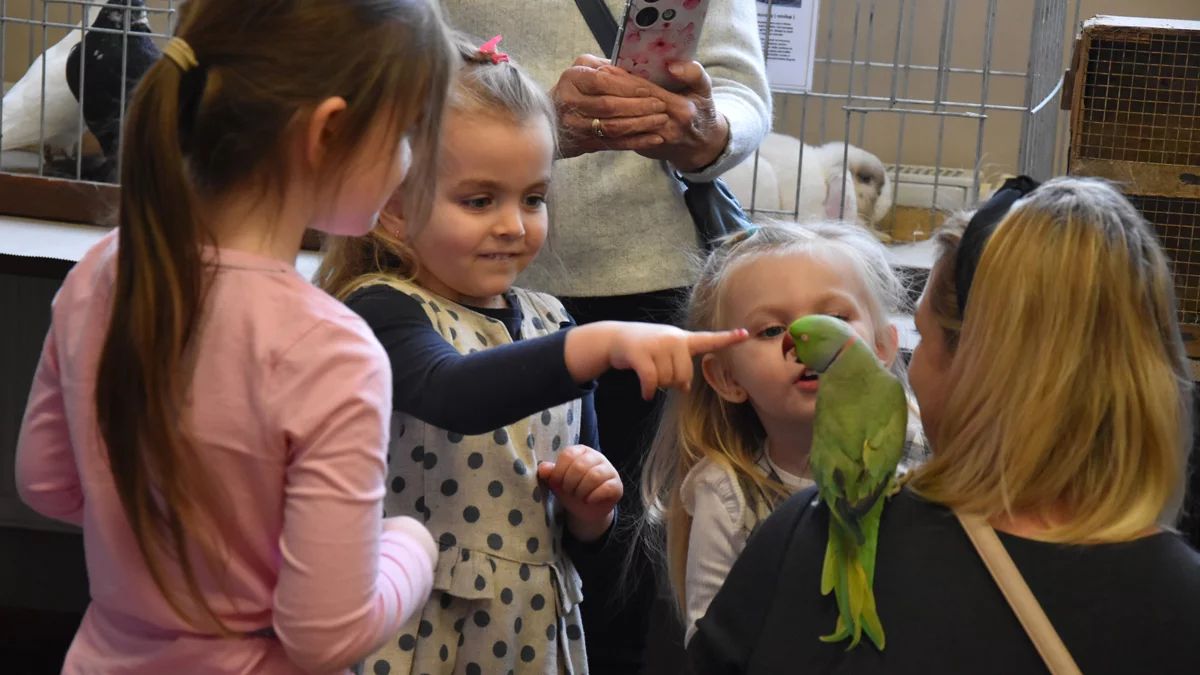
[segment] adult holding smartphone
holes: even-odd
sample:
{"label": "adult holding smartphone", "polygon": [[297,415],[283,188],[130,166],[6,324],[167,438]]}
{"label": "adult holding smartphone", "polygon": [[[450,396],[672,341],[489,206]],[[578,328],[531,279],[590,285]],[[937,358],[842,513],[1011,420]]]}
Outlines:
{"label": "adult holding smartphone", "polygon": [[[771,128],[771,104],[754,0],[710,0],[694,63],[680,64],[681,91],[672,92],[609,65],[577,3],[560,0],[442,0],[452,25],[480,37],[503,34],[505,49],[555,96],[559,115],[562,160],[556,164],[550,204],[552,225],[547,246],[522,277],[521,285],[558,296],[579,324],[608,320],[673,322],[693,276],[692,258],[702,245],[673,171],[697,182],[712,181],[754,152]],[[640,579],[632,591],[619,586],[622,564],[630,543],[618,535],[588,560],[577,561],[586,594],[582,610],[591,673],[637,673],[641,668],[655,590],[653,576],[643,558]],[[615,373],[601,377],[595,396],[601,447],[626,481],[622,518],[638,518],[636,476],[656,422],[656,402],[643,400],[636,377]],[[625,0],[600,0],[616,18],[624,14]]]}

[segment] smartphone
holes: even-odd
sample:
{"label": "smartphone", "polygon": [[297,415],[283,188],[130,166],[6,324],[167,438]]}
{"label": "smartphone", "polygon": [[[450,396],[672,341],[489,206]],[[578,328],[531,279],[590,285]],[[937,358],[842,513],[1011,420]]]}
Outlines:
{"label": "smartphone", "polygon": [[672,63],[695,61],[698,43],[710,0],[628,0],[620,26],[614,55],[614,65],[671,91],[679,91],[686,87],[667,70]]}

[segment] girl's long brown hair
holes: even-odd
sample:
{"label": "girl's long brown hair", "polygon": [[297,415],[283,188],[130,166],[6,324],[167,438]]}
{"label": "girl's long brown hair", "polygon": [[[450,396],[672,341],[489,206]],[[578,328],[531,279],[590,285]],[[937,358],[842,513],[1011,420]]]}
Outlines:
{"label": "girl's long brown hair", "polygon": [[[118,495],[149,573],[173,611],[192,626],[228,632],[204,596],[192,561],[197,554],[214,570],[219,570],[218,526],[223,514],[201,454],[188,431],[188,399],[194,366],[193,341],[202,322],[211,267],[206,264],[204,246],[212,240],[195,207],[250,189],[277,198],[289,177],[284,146],[307,112],[329,97],[342,96],[349,105],[332,145],[332,174],[354,153],[364,151],[362,139],[382,122],[397,141],[410,130],[418,158],[436,153],[442,113],[453,66],[449,39],[435,4],[421,0],[192,0],[181,7],[177,35],[191,46],[200,65],[185,71],[166,58],[150,68],[133,97],[123,137],[117,268],[110,322],[101,357],[95,395],[98,422]],[[190,606],[185,608],[166,569],[177,564]]]}

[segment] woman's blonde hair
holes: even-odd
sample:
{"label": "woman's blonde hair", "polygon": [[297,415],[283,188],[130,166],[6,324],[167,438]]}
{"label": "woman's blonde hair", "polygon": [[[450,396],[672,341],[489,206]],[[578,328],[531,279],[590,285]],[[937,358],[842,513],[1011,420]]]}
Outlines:
{"label": "woman's blonde hair", "polygon": [[916,471],[909,485],[926,498],[984,517],[1020,512],[1046,517],[1049,527],[1042,538],[1054,542],[1117,541],[1133,539],[1157,522],[1173,521],[1182,502],[1185,468],[1191,441],[1191,375],[1176,316],[1173,281],[1168,262],[1150,226],[1116,188],[1102,181],[1065,178],[1050,181],[1014,205],[986,244],[970,289],[965,319],[959,315],[953,271],[960,231],[939,232],[940,254],[925,295],[953,353],[947,376],[946,404],[934,444],[933,458]]}
{"label": "woman's blonde hair", "polygon": [[[426,225],[432,208],[412,209],[413,205],[432,202],[434,191],[429,187],[437,182],[426,178],[428,174],[436,174],[438,161],[436,154],[423,163],[415,161],[411,171],[379,217],[379,221],[369,234],[359,237],[326,237],[325,254],[316,276],[316,284],[342,301],[359,288],[378,280],[392,278],[411,279],[417,276],[419,263],[411,247],[394,234],[399,213],[403,213],[410,236]],[[557,137],[557,116],[553,102],[548,93],[514,62],[505,58],[494,58],[492,53],[480,51],[480,42],[462,33],[455,33],[455,45],[462,64],[447,102],[447,113],[479,115],[526,124],[544,119],[550,126],[552,137]]]}
{"label": "woman's blonde hair", "polygon": [[[771,509],[790,493],[784,485],[757,469],[757,461],[767,435],[750,403],[734,404],[722,399],[704,377],[697,357],[694,378],[688,393],[672,392],[642,474],[641,493],[646,512],[640,538],[664,559],[679,611],[686,607],[685,573],[691,520],[681,501],[680,491],[686,475],[706,456],[731,470],[751,508],[762,503]],[[704,262],[687,306],[686,328],[702,332],[729,328],[723,316],[722,300],[731,272],[760,256],[799,253],[821,256],[832,254],[851,265],[866,294],[865,307],[880,347],[889,339],[890,317],[898,312],[907,297],[904,286],[889,263],[885,249],[873,235],[859,226],[834,222],[802,223],[763,222],[757,231],[736,234],[723,241]],[[897,356],[891,368],[903,381],[905,364]],[[665,553],[662,549],[661,529],[665,529]]]}

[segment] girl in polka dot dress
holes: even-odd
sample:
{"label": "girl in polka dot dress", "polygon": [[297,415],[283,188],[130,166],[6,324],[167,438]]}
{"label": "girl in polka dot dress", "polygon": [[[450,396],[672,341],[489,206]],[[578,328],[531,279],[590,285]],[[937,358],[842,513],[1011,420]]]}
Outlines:
{"label": "girl in polka dot dress", "polygon": [[391,357],[394,392],[387,516],[407,514],[422,519],[440,545],[432,596],[424,611],[365,663],[367,674],[587,673],[580,617],[581,585],[571,559],[604,544],[623,486],[611,463],[598,451],[592,393],[594,379],[610,367],[636,370],[648,399],[658,387],[685,387],[692,377],[692,356],[744,340],[744,331],[690,333],[666,326],[607,322],[575,327],[557,299],[511,285],[539,251],[549,229],[546,202],[555,150],[555,111],[549,96],[506,56],[495,52],[495,39],[480,49],[465,41],[460,48],[464,65],[450,99],[430,212],[424,216],[411,207],[421,195],[405,184],[368,237],[332,240],[319,277],[321,284],[365,318]]}

